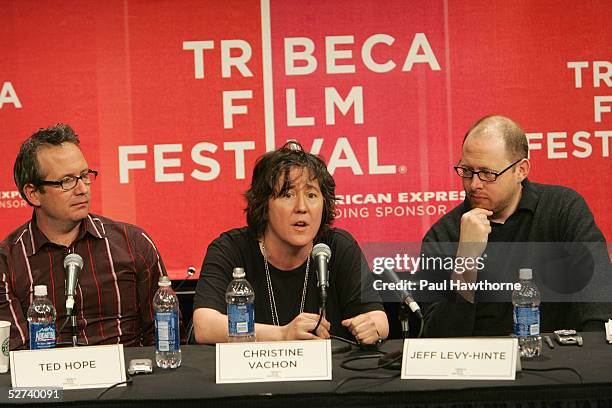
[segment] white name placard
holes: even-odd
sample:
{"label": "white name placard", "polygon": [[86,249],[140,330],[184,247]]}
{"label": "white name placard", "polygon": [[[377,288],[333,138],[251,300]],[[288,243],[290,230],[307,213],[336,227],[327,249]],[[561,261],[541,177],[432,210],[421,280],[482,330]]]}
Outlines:
{"label": "white name placard", "polygon": [[231,343],[216,344],[216,383],[233,383],[287,381],[332,380],[331,340],[309,340],[305,341],[265,342]]}
{"label": "white name placard", "polygon": [[15,351],[10,351],[11,378],[13,387],[60,387],[66,389],[103,388],[126,381],[125,361],[122,344],[114,345],[94,346]]}
{"label": "white name placard", "polygon": [[404,342],[401,379],[459,379],[482,380],[514,380],[517,368],[518,352],[518,343],[516,338],[430,338],[426,339],[408,339]]}

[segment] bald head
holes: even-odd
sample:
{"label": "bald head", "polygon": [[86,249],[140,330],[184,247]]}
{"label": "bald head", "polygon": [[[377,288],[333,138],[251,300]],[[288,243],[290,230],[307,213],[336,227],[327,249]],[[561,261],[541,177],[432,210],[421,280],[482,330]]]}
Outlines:
{"label": "bald head", "polygon": [[490,115],[479,119],[467,132],[464,138],[464,145],[468,138],[478,137],[491,138],[501,138],[504,142],[506,155],[508,160],[515,161],[519,159],[528,157],[528,143],[524,132],[520,126],[512,120],[506,117],[498,115]]}

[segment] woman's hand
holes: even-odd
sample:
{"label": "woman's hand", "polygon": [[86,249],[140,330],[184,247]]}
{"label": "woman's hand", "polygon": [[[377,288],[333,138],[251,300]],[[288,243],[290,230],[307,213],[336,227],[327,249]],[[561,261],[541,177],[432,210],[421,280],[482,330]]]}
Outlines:
{"label": "woman's hand", "polygon": [[311,313],[302,313],[297,316],[289,323],[283,327],[285,340],[292,340],[323,339],[328,339],[329,337],[330,323],[323,317],[315,335],[310,332],[316,327],[320,315]]}

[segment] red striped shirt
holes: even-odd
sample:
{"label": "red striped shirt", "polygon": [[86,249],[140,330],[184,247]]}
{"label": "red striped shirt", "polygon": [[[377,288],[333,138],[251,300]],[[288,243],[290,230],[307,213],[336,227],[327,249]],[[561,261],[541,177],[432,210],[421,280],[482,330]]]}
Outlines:
{"label": "red striped shirt", "polygon": [[[10,350],[29,347],[28,331],[26,314],[33,297],[33,288],[37,285],[47,285],[48,297],[54,304],[58,315],[56,326],[58,330],[66,317],[65,298],[65,277],[63,263],[65,256],[73,251],[83,257],[84,265],[79,277],[75,300],[79,343],[92,345],[121,343],[127,346],[154,345],[154,326],[152,301],[160,274],[166,274],[162,260],[150,237],[140,228],[130,224],[118,222],[92,214],[82,221],[78,237],[70,247],[51,243],[38,228],[34,219],[15,230],[0,245],[0,320],[12,321]],[[70,342],[73,337],[69,323],[58,337],[58,342]]]}

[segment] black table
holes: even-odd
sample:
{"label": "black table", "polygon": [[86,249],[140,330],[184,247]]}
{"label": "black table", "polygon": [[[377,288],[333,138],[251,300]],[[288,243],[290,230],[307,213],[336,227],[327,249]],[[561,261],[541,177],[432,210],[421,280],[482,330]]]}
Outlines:
{"label": "black table", "polygon": [[[393,371],[381,369],[365,373],[345,370],[339,366],[346,354],[334,355],[333,381],[232,384],[215,384],[215,348],[211,346],[182,346],[183,362],[181,368],[174,370],[155,369],[153,374],[134,377],[130,386],[110,390],[99,400],[94,400],[102,390],[80,390],[64,391],[63,402],[44,405],[131,407],[223,407],[280,407],[285,408],[312,407],[398,407],[402,406],[419,407],[531,407],[540,406],[568,407],[579,406],[612,407],[612,345],[606,344],[603,333],[584,333],[584,347],[556,345],[553,351],[543,344],[543,355],[534,360],[522,362],[524,369],[571,367],[581,374],[583,382],[572,371],[519,372],[515,381],[415,380],[402,380],[398,377],[383,379],[363,379],[347,382],[336,390],[338,383],[348,377],[368,375],[385,376],[394,375]],[[154,358],[153,348],[125,348],[126,362],[133,358]],[[2,374],[0,378],[1,400],[5,407],[7,390],[10,386],[10,374]],[[385,351],[401,350],[402,341],[392,340],[382,346]],[[377,360],[371,360],[363,363],[373,365]]]}

